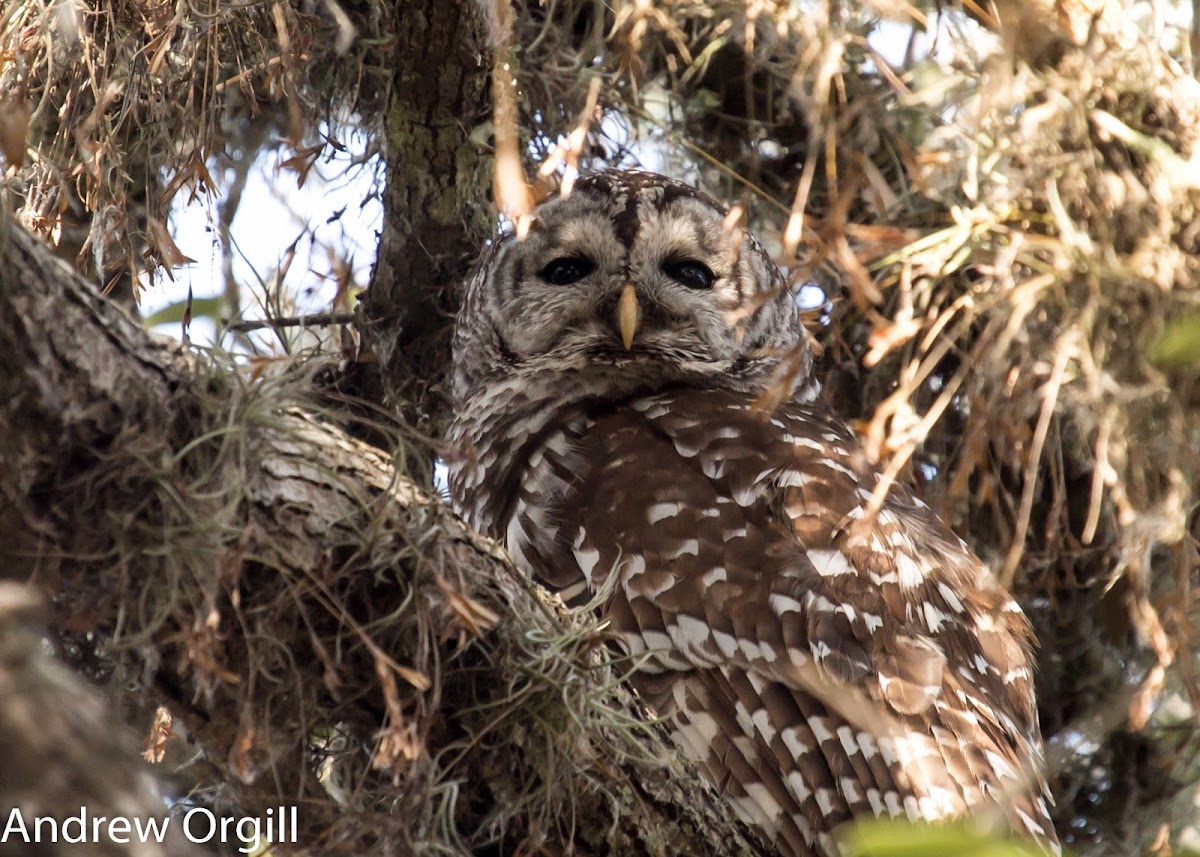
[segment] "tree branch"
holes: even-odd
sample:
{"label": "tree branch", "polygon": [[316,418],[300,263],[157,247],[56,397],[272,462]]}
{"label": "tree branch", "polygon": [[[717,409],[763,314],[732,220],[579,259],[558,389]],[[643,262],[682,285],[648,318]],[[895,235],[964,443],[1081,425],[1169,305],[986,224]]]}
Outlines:
{"label": "tree branch", "polygon": [[310,314],[273,317],[259,319],[237,320],[222,319],[222,326],[232,331],[245,333],[267,328],[278,329],[285,327],[311,327],[350,324],[357,320],[356,314],[351,312],[319,312]]}

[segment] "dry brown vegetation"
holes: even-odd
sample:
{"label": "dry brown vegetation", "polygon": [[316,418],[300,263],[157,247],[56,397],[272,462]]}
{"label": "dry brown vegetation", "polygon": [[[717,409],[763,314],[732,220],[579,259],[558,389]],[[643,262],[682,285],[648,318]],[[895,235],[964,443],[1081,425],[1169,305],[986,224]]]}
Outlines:
{"label": "dry brown vegetation", "polygon": [[[1194,821],[1195,637],[1200,429],[1196,317],[1200,288],[1200,86],[1169,47],[1147,36],[1119,3],[936,8],[904,4],[548,0],[514,4],[509,59],[517,64],[515,114],[490,117],[488,39],[479,6],[463,4],[460,52],[412,60],[411,32],[437,32],[435,3],[59,3],[19,0],[0,10],[0,149],[9,165],[0,185],[6,210],[90,277],[116,289],[143,271],[182,264],[168,217],[172,200],[231,189],[218,175],[282,139],[291,180],[307,171],[346,127],[363,127],[383,156],[388,182],[382,276],[359,315],[364,346],[339,365],[186,369],[197,393],[183,405],[150,400],[136,432],[116,418],[102,448],[43,472],[30,491],[56,480],[74,502],[35,511],[43,538],[18,542],[56,608],[63,651],[111,687],[152,685],[208,756],[173,779],[213,805],[269,806],[264,780],[324,776],[303,797],[353,811],[324,815],[317,842],[459,849],[499,834],[534,850],[572,827],[563,802],[628,807],[629,780],[608,779],[614,755],[636,766],[658,750],[610,684],[622,666],[600,660],[595,628],[571,626],[506,577],[501,564],[403,476],[367,477],[361,467],[303,477],[350,499],[316,525],[288,518],[262,444],[338,423],[396,456],[375,458],[380,473],[424,473],[424,447],[387,415],[396,411],[436,434],[448,319],[458,282],[491,225],[481,201],[491,189],[491,148],[527,154],[525,169],[545,194],[551,172],[646,160],[742,206],[799,285],[815,284],[828,301],[812,315],[832,398],[893,478],[913,482],[1018,592],[1042,639],[1039,689],[1063,832],[1080,854],[1166,853]],[[471,109],[448,124],[431,113],[449,73]],[[923,31],[895,67],[880,54],[882,20],[893,47]],[[290,526],[321,545],[311,556],[289,555]],[[222,746],[196,727],[226,707]],[[62,588],[82,572],[90,582],[80,603]],[[321,762],[334,746],[346,761],[335,778]],[[348,407],[332,386],[371,399]],[[134,706],[127,719],[144,729],[147,712]],[[522,145],[501,145],[512,122]]]}

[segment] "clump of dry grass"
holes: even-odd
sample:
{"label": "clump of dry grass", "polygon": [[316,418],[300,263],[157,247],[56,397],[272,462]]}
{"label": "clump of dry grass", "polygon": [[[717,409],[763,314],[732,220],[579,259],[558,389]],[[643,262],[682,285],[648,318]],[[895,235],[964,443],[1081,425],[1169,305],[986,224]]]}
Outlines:
{"label": "clump of dry grass", "polygon": [[166,225],[172,200],[213,194],[236,152],[249,154],[272,138],[282,139],[294,153],[286,164],[301,180],[323,149],[316,132],[322,122],[330,134],[348,120],[367,126],[379,114],[389,81],[377,53],[388,12],[380,3],[319,4],[309,13],[289,3],[173,3],[154,0],[91,4],[42,0],[13,0],[0,15],[0,114],[19,114],[27,121],[4,149],[24,156],[0,183],[4,204],[32,232],[50,240],[61,252],[110,289],[124,278],[137,288],[138,276],[187,263]]}
{"label": "clump of dry grass", "polygon": [[[1196,735],[1146,728],[1169,683],[1195,706],[1200,698],[1193,680],[1196,552],[1195,486],[1200,483],[1200,423],[1187,375],[1163,373],[1150,359],[1153,342],[1169,321],[1195,306],[1200,289],[1196,226],[1200,187],[1188,174],[1200,137],[1200,93],[1194,80],[1147,42],[1101,37],[1048,68],[1006,67],[1002,58],[944,81],[959,91],[937,107],[954,118],[918,149],[920,168],[908,171],[915,189],[950,215],[949,222],[880,262],[875,279],[887,290],[886,323],[850,329],[898,382],[876,407],[864,430],[884,459],[894,464],[913,456],[930,467],[945,510],[1029,603],[1044,648],[1041,693],[1046,730],[1066,745],[1094,747],[1098,754],[1064,752],[1059,792],[1062,817],[1083,819],[1077,842],[1099,849],[1133,847],[1168,814],[1148,809],[1168,792],[1161,775],[1172,768],[1185,781]],[[1097,757],[1112,773],[1097,782],[1090,772]]]}

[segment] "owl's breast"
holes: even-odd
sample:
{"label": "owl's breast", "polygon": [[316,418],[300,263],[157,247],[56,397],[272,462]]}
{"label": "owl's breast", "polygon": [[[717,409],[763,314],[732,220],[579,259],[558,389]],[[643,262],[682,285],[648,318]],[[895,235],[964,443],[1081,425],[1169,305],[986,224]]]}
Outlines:
{"label": "owl's breast", "polygon": [[[666,420],[671,394],[659,394],[605,407],[594,406],[547,433],[525,458],[516,495],[504,527],[503,541],[519,564],[572,605],[596,602],[644,673],[691,669],[696,663],[719,663],[728,658],[736,637],[756,621],[737,606],[752,601],[777,578],[800,571],[804,554],[794,540],[783,537],[764,479],[757,479],[768,451],[753,437],[706,425],[704,420],[685,416]],[[707,427],[706,440],[687,431]],[[741,454],[730,448],[742,443]]]}

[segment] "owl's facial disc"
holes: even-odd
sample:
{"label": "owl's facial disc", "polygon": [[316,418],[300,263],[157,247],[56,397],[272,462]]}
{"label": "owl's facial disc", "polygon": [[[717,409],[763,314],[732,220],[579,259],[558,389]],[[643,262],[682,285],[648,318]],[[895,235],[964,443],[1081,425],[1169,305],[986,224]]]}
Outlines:
{"label": "owl's facial disc", "polygon": [[[456,335],[456,394],[461,401],[499,381],[512,381],[547,397],[576,395],[581,388],[591,395],[618,396],[684,382],[710,381],[726,387],[757,388],[777,370],[780,353],[805,348],[805,336],[784,277],[752,235],[733,225],[721,205],[687,185],[648,173],[620,171],[582,176],[571,195],[543,203],[526,238],[503,237],[469,286]],[[808,384],[808,370],[791,374]]]}
{"label": "owl's facial disc", "polygon": [[500,262],[504,274],[495,298],[496,326],[509,352],[524,361],[547,355],[577,371],[587,367],[640,364],[662,372],[722,371],[746,349],[746,330],[737,313],[761,292],[763,271],[754,269],[746,237],[726,229],[722,210],[694,193],[642,193],[630,199],[584,190],[544,205],[526,240],[511,239]]}

